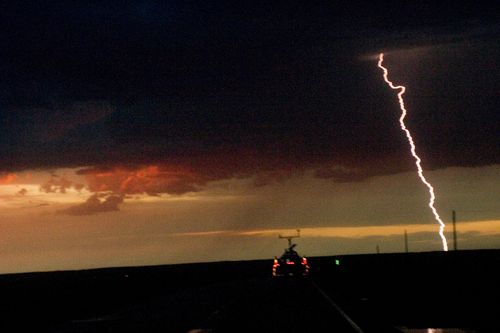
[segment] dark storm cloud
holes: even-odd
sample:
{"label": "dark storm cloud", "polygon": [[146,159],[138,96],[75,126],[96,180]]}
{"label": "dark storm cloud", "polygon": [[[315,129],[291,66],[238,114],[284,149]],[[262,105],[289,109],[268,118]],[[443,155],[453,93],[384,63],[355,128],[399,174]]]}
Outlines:
{"label": "dark storm cloud", "polygon": [[[32,136],[42,142],[54,141],[63,137],[74,129],[87,125],[95,123],[104,118],[115,110],[108,102],[92,101],[86,101],[84,102],[74,102],[69,105],[55,105],[49,108],[27,109],[15,110],[22,114],[24,114],[23,120],[32,120]],[[26,122],[22,125],[26,126]]]}
{"label": "dark storm cloud", "polygon": [[39,191],[47,193],[66,193],[67,189],[72,189],[80,191],[84,188],[84,185],[77,183],[73,182],[65,177],[61,177],[56,175],[52,175],[51,178],[42,184],[40,186]]}
{"label": "dark storm cloud", "polygon": [[123,201],[123,197],[118,195],[110,195],[106,194],[94,193],[84,202],[80,204],[75,205],[59,211],[60,214],[73,215],[79,216],[82,215],[90,215],[99,213],[117,211],[119,210],[119,206]]}
{"label": "dark storm cloud", "polygon": [[[132,2],[53,2],[46,4],[16,1],[2,5],[1,11],[0,98],[0,159],[4,170],[85,165],[114,168],[125,165],[137,165],[137,171],[146,165],[179,166],[196,174],[195,180],[183,178],[176,185],[164,182],[158,185],[163,190],[181,193],[194,190],[206,181],[228,177],[259,174],[257,184],[264,184],[304,168],[317,168],[317,177],[340,181],[355,181],[377,174],[398,172],[412,167],[411,161],[400,158],[408,155],[407,146],[395,120],[395,97],[383,83],[375,62],[360,59],[386,49],[391,50],[395,78],[413,84],[408,93],[409,103],[419,107],[420,118],[412,123],[427,156],[428,169],[457,165],[481,165],[499,162],[497,107],[499,100],[495,70],[500,56],[498,49],[498,26],[494,9],[476,4],[420,2],[414,5],[359,2],[340,4],[329,1],[320,3],[258,2],[243,4],[224,1],[215,3],[199,1],[194,3],[144,1]],[[397,50],[430,45],[439,46],[428,70],[416,71],[420,59],[408,57],[411,53],[397,55]],[[431,91],[424,91],[428,75],[437,80]],[[457,87],[438,80],[443,70],[451,82],[460,82]],[[447,52],[443,42],[455,45]],[[432,101],[443,101],[436,109]],[[468,58],[455,57],[462,51]],[[398,66],[406,59],[408,67]]]}
{"label": "dark storm cloud", "polygon": [[361,181],[369,177],[371,174],[364,174],[359,171],[355,169],[352,170],[336,166],[334,167],[325,167],[327,166],[316,169],[315,176],[318,178],[328,179],[332,179],[336,182],[352,182]]}
{"label": "dark storm cloud", "polygon": [[16,194],[20,196],[25,196],[28,192],[28,190],[24,188],[23,188],[16,193]]}

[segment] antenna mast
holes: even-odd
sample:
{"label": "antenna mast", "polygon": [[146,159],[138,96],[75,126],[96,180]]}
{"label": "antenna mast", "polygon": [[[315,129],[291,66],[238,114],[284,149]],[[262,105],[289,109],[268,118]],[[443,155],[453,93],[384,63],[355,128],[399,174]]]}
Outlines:
{"label": "antenna mast", "polygon": [[281,239],[287,239],[288,241],[288,247],[291,248],[292,246],[291,240],[294,238],[300,238],[300,229],[296,229],[297,233],[296,235],[291,235],[285,236],[279,235],[278,237]]}

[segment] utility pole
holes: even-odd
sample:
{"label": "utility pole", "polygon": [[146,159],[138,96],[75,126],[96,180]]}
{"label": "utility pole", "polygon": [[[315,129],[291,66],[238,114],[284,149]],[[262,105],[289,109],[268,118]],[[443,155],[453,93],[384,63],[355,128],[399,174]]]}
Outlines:
{"label": "utility pole", "polygon": [[408,238],[406,228],[404,231],[404,236],[405,248],[405,252],[407,253],[409,252],[408,245]]}
{"label": "utility pole", "polygon": [[380,254],[380,249],[378,243],[376,246],[376,253],[379,254]]}
{"label": "utility pole", "polygon": [[457,251],[457,242],[456,225],[456,214],[455,210],[452,210],[452,214],[453,230],[453,235],[454,247],[454,251]]}

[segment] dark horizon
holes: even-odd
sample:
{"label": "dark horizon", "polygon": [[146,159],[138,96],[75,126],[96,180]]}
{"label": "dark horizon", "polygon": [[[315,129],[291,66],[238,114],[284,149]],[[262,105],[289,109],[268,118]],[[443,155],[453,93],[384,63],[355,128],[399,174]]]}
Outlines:
{"label": "dark horizon", "polygon": [[[485,299],[498,295],[496,260],[500,250],[475,251],[420,253],[376,254],[361,256],[334,256],[310,258],[311,275],[308,279],[293,278],[277,280],[271,278],[272,259],[253,261],[146,267],[128,267],[79,271],[62,271],[30,274],[0,275],[0,286],[4,301],[1,309],[6,318],[0,324],[0,328],[20,330],[36,325],[38,332],[157,332],[161,331],[184,332],[200,328],[222,331],[266,331],[271,327],[273,332],[308,331],[331,331],[354,332],[337,313],[339,308],[365,332],[408,332],[412,328],[428,327],[479,332],[492,332],[499,329],[495,309]],[[325,299],[335,303],[335,309],[325,306]],[[259,319],[248,321],[249,312]],[[428,302],[437,298],[440,302]],[[284,325],[280,319],[288,319]]]}

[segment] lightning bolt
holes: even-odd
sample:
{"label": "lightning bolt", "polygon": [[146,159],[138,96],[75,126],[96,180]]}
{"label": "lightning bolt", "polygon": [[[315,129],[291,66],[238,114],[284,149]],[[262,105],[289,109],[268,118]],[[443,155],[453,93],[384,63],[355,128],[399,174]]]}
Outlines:
{"label": "lightning bolt", "polygon": [[421,165],[421,160],[416,151],[416,147],[410,132],[404,122],[407,112],[404,104],[403,95],[406,89],[403,85],[395,86],[388,78],[388,69],[383,66],[384,54],[380,52],[378,63],[378,67],[382,69],[384,79],[391,89],[400,91],[397,94],[401,111],[401,115],[399,121],[401,128],[405,133],[411,148],[411,153],[415,160],[418,172],[418,176],[428,189],[430,198],[428,205],[440,226],[439,230],[439,234],[441,238],[444,251],[448,251],[448,246],[444,231],[445,225],[434,206],[435,199],[434,188],[427,180],[424,175]]}

